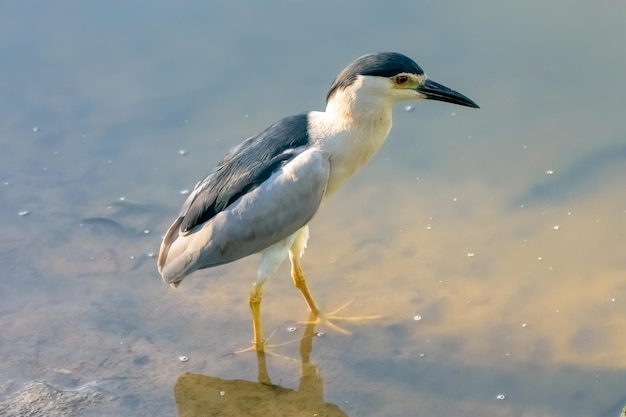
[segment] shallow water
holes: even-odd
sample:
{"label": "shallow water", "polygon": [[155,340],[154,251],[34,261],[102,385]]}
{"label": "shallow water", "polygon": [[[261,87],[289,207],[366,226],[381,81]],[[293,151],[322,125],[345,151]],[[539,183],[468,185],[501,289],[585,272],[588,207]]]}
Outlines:
{"label": "shallow water", "polygon": [[[249,344],[251,334],[247,295],[256,272],[256,257],[198,273],[173,292],[157,276],[154,256],[163,234],[185,197],[181,192],[194,186],[230,147],[286,114],[323,107],[324,94],[335,74],[353,58],[370,51],[397,50],[414,57],[432,79],[462,92],[482,106],[478,111],[440,103],[420,103],[410,110],[397,108],[392,134],[378,156],[321,210],[313,222],[304,264],[312,292],[327,311],[354,299],[345,314],[381,314],[384,319],[347,326],[350,336],[317,325],[309,360],[300,349],[307,309],[290,280],[287,266],[264,288],[263,321],[274,342],[294,342],[278,349],[290,359],[267,356],[267,372],[274,400],[262,403],[265,414],[294,414],[284,398],[295,398],[329,415],[594,416],[617,416],[626,402],[626,358],[624,351],[626,280],[626,121],[624,117],[624,4],[571,6],[571,2],[423,2],[407,3],[266,3],[258,5],[163,3],[0,3],[0,267],[4,274],[0,284],[0,403],[9,403],[26,383],[40,380],[62,390],[97,390],[102,401],[90,401],[76,415],[195,415],[197,405],[180,399],[188,383],[219,406],[235,386],[266,393],[255,354],[227,355]],[[201,389],[210,379],[217,387]]]}

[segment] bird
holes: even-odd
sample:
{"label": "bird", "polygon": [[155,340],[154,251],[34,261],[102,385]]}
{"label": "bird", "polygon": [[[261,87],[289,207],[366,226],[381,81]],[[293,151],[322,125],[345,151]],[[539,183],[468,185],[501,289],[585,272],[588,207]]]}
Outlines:
{"label": "bird", "polygon": [[163,237],[157,261],[158,270],[164,281],[175,289],[185,277],[196,271],[233,262],[250,255],[260,253],[257,275],[249,295],[253,332],[253,348],[262,353],[265,348],[260,308],[264,283],[277,272],[278,268],[288,257],[291,264],[291,276],[312,314],[317,317],[324,317],[308,288],[301,262],[309,237],[309,223],[327,200],[375,155],[386,140],[392,128],[392,111],[395,104],[423,99],[440,101],[473,108],[480,108],[475,102],[458,92],[431,80],[414,60],[399,52],[378,52],[361,56],[350,63],[334,79],[327,94],[325,111],[309,111],[285,117],[233,148],[203,180],[199,181],[184,202],[178,215]]}

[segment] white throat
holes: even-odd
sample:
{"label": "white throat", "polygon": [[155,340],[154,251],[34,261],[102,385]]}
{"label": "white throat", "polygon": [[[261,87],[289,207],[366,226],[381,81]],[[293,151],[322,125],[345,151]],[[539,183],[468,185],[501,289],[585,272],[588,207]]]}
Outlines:
{"label": "white throat", "polygon": [[336,92],[328,103],[325,112],[309,112],[309,128],[312,144],[321,150],[329,158],[331,171],[326,193],[326,197],[334,192],[369,160],[380,148],[385,141],[392,127],[392,110],[393,102],[380,94],[372,94],[368,88],[363,88],[358,79],[354,84],[354,88],[349,88]]}

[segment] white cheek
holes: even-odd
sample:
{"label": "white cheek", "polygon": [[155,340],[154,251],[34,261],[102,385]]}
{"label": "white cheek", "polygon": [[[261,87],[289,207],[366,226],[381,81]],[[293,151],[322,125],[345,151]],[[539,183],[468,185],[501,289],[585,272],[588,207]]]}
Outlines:
{"label": "white cheek", "polygon": [[417,91],[413,89],[404,89],[399,91],[398,98],[403,101],[408,100],[414,100],[421,99],[425,98],[425,96]]}

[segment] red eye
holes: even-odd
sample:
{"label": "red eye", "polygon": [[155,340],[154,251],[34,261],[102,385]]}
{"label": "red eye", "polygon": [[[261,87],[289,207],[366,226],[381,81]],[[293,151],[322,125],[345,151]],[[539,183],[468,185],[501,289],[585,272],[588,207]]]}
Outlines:
{"label": "red eye", "polygon": [[408,80],[408,76],[404,75],[399,75],[395,77],[395,82],[398,84],[403,84],[407,82]]}

